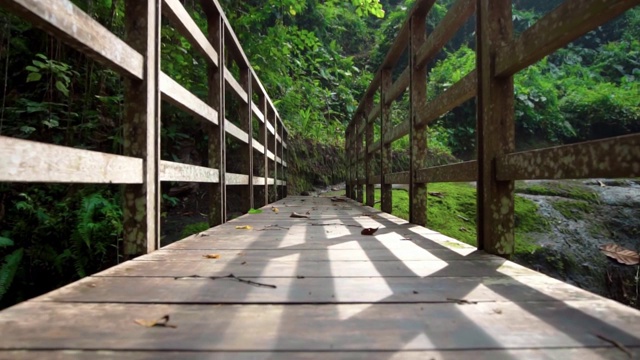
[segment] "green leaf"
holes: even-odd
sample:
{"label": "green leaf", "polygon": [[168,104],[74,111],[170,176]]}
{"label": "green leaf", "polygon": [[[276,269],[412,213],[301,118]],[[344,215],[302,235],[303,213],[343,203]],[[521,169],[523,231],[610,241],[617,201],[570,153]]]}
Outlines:
{"label": "green leaf", "polygon": [[25,67],[25,70],[32,72],[39,72],[40,70],[40,69],[30,65]]}
{"label": "green leaf", "polygon": [[58,79],[55,84],[56,88],[66,96],[68,97],[69,95],[69,91],[67,87],[60,81]]}
{"label": "green leaf", "polygon": [[42,78],[42,74],[41,74],[37,72],[30,72],[28,76],[26,82],[34,82],[38,81]]}
{"label": "green leaf", "polygon": [[259,214],[263,212],[262,210],[258,209],[253,209],[253,208],[248,211],[248,214]]}
{"label": "green leaf", "polygon": [[0,248],[5,247],[13,246],[14,244],[14,243],[11,239],[4,237],[0,237]]}

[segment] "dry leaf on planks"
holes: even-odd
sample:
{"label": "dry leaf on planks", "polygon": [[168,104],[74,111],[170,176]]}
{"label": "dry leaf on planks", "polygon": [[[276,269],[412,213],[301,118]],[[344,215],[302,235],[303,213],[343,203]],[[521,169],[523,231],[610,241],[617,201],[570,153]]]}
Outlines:
{"label": "dry leaf on planks", "polygon": [[218,254],[207,254],[202,256],[205,258],[210,259],[219,259],[220,257],[220,255]]}
{"label": "dry leaf on planks", "polygon": [[235,229],[246,230],[252,230],[252,226],[248,225],[244,225],[242,226],[236,226]]}
{"label": "dry leaf on planks", "polygon": [[134,322],[139,325],[145,327],[150,327],[148,328],[155,327],[177,328],[177,326],[169,324],[168,323],[170,318],[169,315],[165,315],[159,319],[155,320],[135,319]]}
{"label": "dry leaf on planks", "polygon": [[377,228],[366,228],[361,231],[362,236],[363,235],[372,235],[379,229]]}
{"label": "dry leaf on planks", "polygon": [[290,217],[293,218],[310,218],[310,215],[308,214],[298,214],[300,213],[293,212]]}
{"label": "dry leaf on planks", "polygon": [[638,252],[630,250],[616,244],[611,243],[609,244],[601,245],[599,248],[602,253],[609,257],[618,261],[619,263],[629,265],[635,265],[640,264],[640,255]]}

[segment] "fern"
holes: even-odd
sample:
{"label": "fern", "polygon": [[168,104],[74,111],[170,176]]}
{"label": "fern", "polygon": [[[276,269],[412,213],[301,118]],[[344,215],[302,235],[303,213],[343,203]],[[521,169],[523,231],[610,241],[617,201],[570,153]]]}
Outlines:
{"label": "fern", "polygon": [[14,251],[10,254],[5,257],[3,263],[1,268],[0,266],[0,301],[9,289],[17,271],[19,265],[23,256],[23,249],[21,248]]}

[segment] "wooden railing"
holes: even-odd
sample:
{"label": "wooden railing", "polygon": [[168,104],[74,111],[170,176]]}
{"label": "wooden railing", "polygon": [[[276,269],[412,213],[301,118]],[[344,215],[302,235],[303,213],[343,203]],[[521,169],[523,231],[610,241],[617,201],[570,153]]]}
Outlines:
{"label": "wooden railing", "polygon": [[[240,186],[243,192],[244,211],[254,207],[254,187],[261,188],[265,198],[258,199],[261,205],[286,196],[286,153],[288,133],[267,93],[250,64],[238,40],[217,0],[202,0],[201,5],[208,21],[208,31],[204,34],[178,0],[125,0],[126,41],[122,40],[67,0],[7,0],[0,3],[7,9],[122,75],[125,79],[124,154],[116,155],[77,149],[0,136],[0,182],[124,184],[124,254],[128,257],[157,249],[159,245],[160,182],[169,181],[210,183],[211,206],[209,220],[211,226],[226,222],[226,186]],[[209,149],[208,167],[197,166],[160,160],[160,103],[162,99],[206,123]],[[208,67],[208,101],[204,102],[160,70],[161,15],[204,56]],[[226,173],[226,134],[243,144],[242,157],[243,174]],[[228,93],[235,96],[241,104],[238,115],[241,124],[237,125],[225,118],[225,97]],[[233,61],[239,69],[239,79],[235,79],[230,69]],[[254,118],[259,125],[259,139],[254,139]],[[254,162],[254,152],[262,154],[261,161]]]}
{"label": "wooden railing", "polygon": [[[391,184],[409,184],[410,222],[427,226],[426,183],[477,181],[477,232],[478,248],[494,254],[509,256],[514,251],[514,181],[526,179],[567,179],[597,177],[640,177],[640,133],[620,137],[515,153],[514,97],[514,74],[640,3],[640,0],[567,0],[517,37],[513,35],[511,0],[457,0],[428,38],[425,29],[426,18],[436,0],[417,0],[401,30],[364,96],[346,132],[346,146],[348,157],[347,195],[363,203],[366,184],[366,205],[374,206],[374,185],[381,184],[381,210],[391,213],[392,207]],[[427,126],[444,114],[474,97],[476,101],[477,160],[449,165],[427,168]],[[427,65],[470,17],[476,14],[476,69],[429,103],[426,96]],[[409,134],[410,140],[410,171],[401,173],[391,173],[391,143]],[[395,127],[390,126],[390,106],[408,87],[410,98],[410,118]],[[409,65],[393,83],[392,71],[408,47]],[[378,119],[382,138],[374,141],[374,124]],[[380,174],[372,174],[376,154],[380,156]],[[374,97],[379,90],[380,102],[374,105]]]}

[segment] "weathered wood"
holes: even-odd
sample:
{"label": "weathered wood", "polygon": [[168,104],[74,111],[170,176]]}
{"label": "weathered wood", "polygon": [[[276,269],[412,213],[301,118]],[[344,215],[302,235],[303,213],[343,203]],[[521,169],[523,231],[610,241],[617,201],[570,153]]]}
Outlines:
{"label": "weathered wood", "polygon": [[264,123],[264,116],[263,112],[256,104],[252,102],[251,107],[254,115],[259,119],[261,123]]}
{"label": "weathered wood", "polygon": [[387,104],[391,104],[402,95],[410,84],[411,73],[410,70],[410,64],[401,74],[398,78],[389,89],[386,99]]}
{"label": "weathered wood", "polygon": [[475,69],[463,78],[437,97],[432,101],[425,104],[420,112],[419,125],[427,125],[453,109],[476,96],[478,90],[477,73]]}
{"label": "weathered wood", "polygon": [[595,29],[618,16],[634,6],[640,4],[640,0],[573,0],[564,2],[539,20],[516,39],[505,41],[504,46],[496,50],[495,71],[495,76],[502,77],[511,76],[590,31]]}
{"label": "weathered wood", "polygon": [[[146,360],[150,358],[162,360],[168,359],[185,358],[193,359],[230,358],[247,360],[254,359],[326,359],[387,359],[390,355],[388,351],[289,351],[285,352],[277,351],[253,351],[249,352],[235,351],[149,351],[139,352],[123,350],[103,350],[99,351],[87,350],[77,352],[65,350],[50,351],[46,350],[28,350],[4,351],[0,350],[0,357],[18,360],[39,359],[45,357],[52,360],[73,359],[84,360],[122,358],[134,360]],[[464,360],[482,360],[543,359],[623,359],[628,356],[619,349],[614,347],[603,347],[607,345],[602,343],[600,348],[563,348],[559,349],[547,348],[525,349],[485,349],[481,351],[456,350],[415,350],[398,352],[394,351],[395,355],[407,360],[415,360],[449,358]],[[631,358],[637,358],[640,354],[640,349],[632,348],[629,350]]]}
{"label": "weathered wood", "polygon": [[143,184],[143,163],[142,159],[71,148],[0,136],[0,181],[13,182],[76,183],[90,183]]}
{"label": "weathered wood", "polygon": [[363,186],[366,182],[365,163],[364,148],[363,144],[364,138],[364,133],[365,123],[361,117],[357,117],[355,124],[356,131],[355,142],[356,142],[355,149],[355,157],[356,179],[357,179],[356,186],[356,201],[360,203],[364,203],[364,186]]}
{"label": "weathered wood", "polygon": [[247,146],[241,146],[241,150],[240,163],[243,173],[247,175],[247,185],[242,187],[240,192],[241,204],[241,211],[246,212],[255,207],[254,188],[254,167],[253,126],[253,118],[252,101],[253,95],[251,74],[250,69],[247,67],[240,69],[240,74],[241,82],[247,97],[245,102],[239,104],[238,113],[240,125],[243,131],[247,133]]}
{"label": "weathered wood", "polygon": [[364,111],[363,117],[362,121],[366,130],[365,139],[365,154],[364,158],[365,166],[365,176],[367,180],[366,187],[366,205],[373,207],[375,202],[374,195],[374,187],[371,181],[371,177],[374,176],[373,170],[374,168],[374,157],[370,151],[369,153],[369,148],[372,144],[374,139],[374,128],[373,123],[370,123],[367,118],[364,114],[370,113],[373,107],[373,103],[370,99],[365,106]]}
{"label": "weathered wood", "polygon": [[[263,121],[259,125],[259,138],[263,145],[263,149],[262,153],[263,155],[261,163],[262,170],[262,174],[265,179],[269,179],[269,159],[267,155],[268,137],[268,132],[267,127],[268,121],[267,117],[268,111],[268,104],[266,96],[266,93],[262,92],[264,93],[259,93],[260,103],[262,109],[263,115]],[[264,182],[264,186],[261,191],[262,193],[262,201],[265,205],[269,203],[269,185],[268,180]]]}
{"label": "weathered wood", "polygon": [[[160,239],[159,226],[160,222],[160,183],[158,175],[158,167],[160,159],[160,102],[159,79],[160,65],[158,36],[160,29],[160,10],[155,0],[125,0],[125,31],[128,44],[144,56],[144,80],[125,78],[124,85],[124,119],[123,124],[124,152],[126,156],[137,157],[144,160],[143,185],[125,185],[123,190],[124,196],[123,223],[124,232],[123,251],[125,258],[131,257],[157,249]],[[118,52],[114,48],[109,51]]]}
{"label": "weathered wood", "polygon": [[249,183],[249,176],[245,174],[225,173],[226,183],[226,185],[248,185]]}
{"label": "weathered wood", "polygon": [[164,7],[162,12],[181,35],[185,37],[190,43],[198,51],[210,62],[216,66],[218,66],[218,54],[195,22],[188,13],[179,0],[163,0]]}
{"label": "weathered wood", "polygon": [[210,124],[206,126],[208,137],[208,167],[218,169],[220,182],[208,187],[210,206],[208,219],[210,227],[226,222],[226,125],[227,121],[225,117],[225,80],[224,69],[226,69],[224,54],[224,27],[223,14],[214,12],[207,12],[208,36],[210,42],[218,52],[218,67],[208,64],[208,102],[218,113],[218,125]]}
{"label": "weathered wood", "polygon": [[490,253],[508,257],[514,252],[514,181],[498,181],[495,177],[495,159],[500,156],[512,152],[515,148],[514,95],[513,77],[495,78],[495,55],[500,44],[510,42],[513,32],[511,6],[511,0],[478,0],[477,13],[477,75],[478,81],[477,116],[478,189],[477,194],[477,230],[478,248]]}
{"label": "weathered wood", "polygon": [[[383,212],[392,213],[392,200],[391,183],[388,183],[384,175],[391,173],[392,152],[390,144],[381,143],[381,164],[380,168],[382,184],[381,185],[381,208]],[[392,81],[392,73],[391,69],[382,69],[380,90],[381,98],[380,104],[381,108],[381,136],[384,140],[384,136],[391,127],[391,109],[386,100],[387,93]]]}
{"label": "weathered wood", "polygon": [[428,181],[429,183],[448,182],[470,182],[477,181],[478,173],[477,161],[470,161],[466,162],[445,165],[418,170],[416,176],[419,181]]}
{"label": "weathered wood", "polygon": [[141,80],[144,76],[144,51],[128,44],[123,41],[80,9],[69,0],[12,0],[10,1],[2,1],[2,6],[8,9],[38,27],[43,29],[64,42],[70,45],[104,65],[127,77]]}
{"label": "weathered wood", "polygon": [[225,67],[224,71],[224,75],[226,82],[231,88],[234,92],[236,96],[235,98],[245,103],[247,102],[247,93],[239,81],[236,80],[231,72]]}
{"label": "weathered wood", "polygon": [[214,169],[198,166],[179,163],[166,161],[160,161],[159,172],[160,181],[192,182],[211,183],[219,183],[219,173],[218,169]]}
{"label": "weathered wood", "polygon": [[405,172],[401,172],[388,174],[384,175],[384,183],[389,184],[409,184],[410,182],[410,172],[406,171]]}
{"label": "weathered wood", "polygon": [[409,48],[410,92],[410,120],[411,124],[409,137],[410,145],[409,190],[409,222],[419,225],[426,226],[427,220],[427,187],[426,182],[417,182],[417,170],[426,167],[428,150],[427,141],[427,133],[428,127],[419,123],[420,112],[426,102],[427,74],[426,65],[420,66],[417,61],[418,53],[426,40],[426,14],[415,14],[410,21],[410,44]]}
{"label": "weathered wood", "polygon": [[423,45],[418,50],[416,56],[416,66],[419,67],[423,66],[434,58],[437,53],[455,36],[458,31],[475,11],[477,0],[457,0],[451,7]]}
{"label": "weathered wood", "polygon": [[189,114],[217,125],[218,123],[218,115],[217,111],[196,96],[163,72],[161,71],[159,81],[160,88],[162,95],[162,99],[181,109]]}
{"label": "weathered wood", "polygon": [[[614,303],[602,304],[597,300],[590,301],[510,303],[480,302],[474,305],[440,304],[345,304],[329,306],[302,305],[298,306],[274,305],[266,306],[141,304],[76,304],[33,302],[14,307],[0,316],[0,349],[60,349],[185,350],[280,350],[332,351],[341,350],[382,350],[391,351],[428,350],[473,350],[474,355],[483,352],[477,349],[552,349],[572,347],[612,346],[593,334],[600,333],[632,348],[639,346],[637,311]],[[168,314],[176,328],[144,328],[133,323],[133,319],[156,319]],[[272,291],[226,281],[224,285],[244,285],[248,293]],[[42,324],[56,325],[56,331]],[[339,295],[343,289],[335,289]]]}
{"label": "weathered wood", "polygon": [[613,178],[617,177],[626,178],[640,177],[640,134],[629,135],[569,145],[560,146],[537,150],[509,154],[498,157],[496,164],[496,178],[502,181],[528,179],[569,179],[592,178]]}

